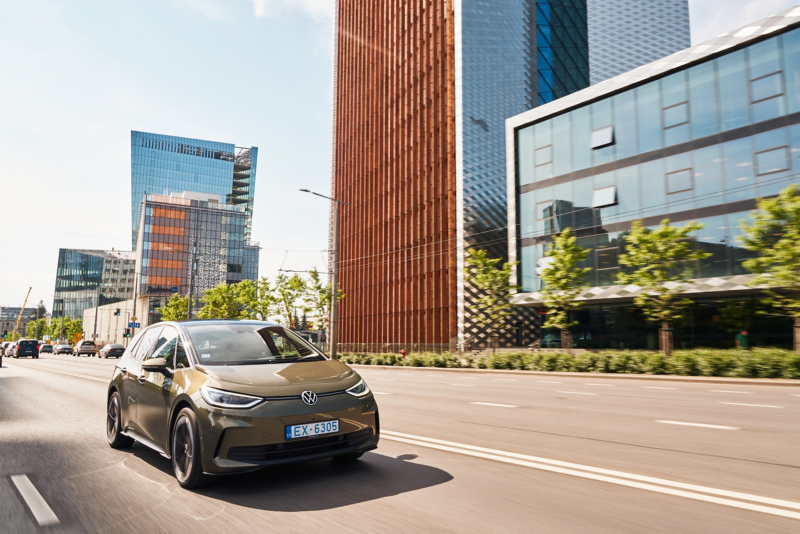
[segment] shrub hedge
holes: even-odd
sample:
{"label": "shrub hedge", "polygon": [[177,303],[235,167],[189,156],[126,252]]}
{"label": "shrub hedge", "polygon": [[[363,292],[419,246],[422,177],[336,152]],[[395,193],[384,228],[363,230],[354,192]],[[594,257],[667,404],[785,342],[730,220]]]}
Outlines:
{"label": "shrub hedge", "polygon": [[755,348],[751,351],[739,350],[699,349],[674,351],[669,359],[659,352],[637,351],[617,351],[587,352],[574,355],[552,352],[501,353],[486,357],[461,359],[453,354],[411,353],[404,360],[397,354],[344,353],[339,358],[346,363],[372,365],[453,368],[507,369],[517,370],[647,374],[665,375],[800,379],[800,354],[780,349],[768,348]]}

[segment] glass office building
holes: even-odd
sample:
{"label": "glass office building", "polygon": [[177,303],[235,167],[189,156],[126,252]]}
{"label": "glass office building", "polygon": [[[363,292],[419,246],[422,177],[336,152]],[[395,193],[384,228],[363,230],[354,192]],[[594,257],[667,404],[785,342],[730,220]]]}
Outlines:
{"label": "glass office building", "polygon": [[[724,331],[724,310],[731,300],[756,299],[758,293],[746,285],[750,276],[741,263],[752,254],[738,244],[739,224],[756,206],[756,198],[773,196],[798,179],[800,147],[800,8],[795,8],[637,69],[623,77],[625,82],[610,80],[508,120],[507,133],[509,200],[510,257],[519,259],[518,282],[523,288],[513,301],[524,306],[540,306],[541,281],[535,268],[556,234],[569,226],[577,232],[580,245],[593,250],[585,265],[593,268],[588,282],[593,286],[579,297],[586,302],[577,331],[576,347],[655,346],[654,326],[644,324],[630,305],[635,289],[615,283],[626,233],[635,219],[656,227],[664,217],[679,225],[695,220],[705,225],[693,238],[695,247],[712,255],[696,265],[693,321],[676,334],[676,347],[732,344],[732,335]],[[771,319],[772,327],[756,333],[762,343],[779,344],[784,342],[773,325],[780,320]]]}
{"label": "glass office building", "polygon": [[245,208],[246,213],[245,242],[250,242],[258,151],[256,147],[245,148],[237,147],[233,144],[133,131],[131,135],[131,160],[132,168],[131,201],[132,241],[134,248],[137,240],[137,226],[141,213],[141,204],[146,193],[168,196],[172,193],[191,191],[219,195],[226,204]]}
{"label": "glass office building", "polygon": [[586,0],[587,8],[590,81],[593,85],[690,47],[690,24],[688,0]]}
{"label": "glass office building", "polygon": [[132,252],[64,249],[60,248],[57,269],[52,318],[58,318],[68,316],[74,319],[82,319],[84,310],[133,298],[135,259]]}

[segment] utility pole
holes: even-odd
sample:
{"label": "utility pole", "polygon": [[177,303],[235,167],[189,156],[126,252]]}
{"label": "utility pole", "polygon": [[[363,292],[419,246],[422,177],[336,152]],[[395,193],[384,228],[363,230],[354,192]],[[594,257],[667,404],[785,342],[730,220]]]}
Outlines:
{"label": "utility pole", "polygon": [[97,327],[99,308],[100,294],[100,287],[101,281],[98,282],[97,295],[95,311],[96,311],[95,315],[92,342],[96,343],[97,333]]}
{"label": "utility pole", "polygon": [[188,299],[187,320],[192,320],[193,306],[194,279],[196,268],[197,235],[197,211],[195,211],[195,224],[192,248],[192,256],[190,268],[190,283]]}
{"label": "utility pole", "polygon": [[339,269],[338,254],[339,250],[338,239],[338,213],[340,204],[347,206],[351,204],[305,189],[299,191],[310,193],[333,202],[334,211],[333,230],[334,235],[333,244],[333,263],[331,288],[330,328],[330,334],[329,338],[330,348],[330,354],[333,359],[337,359],[337,345],[338,341],[337,337],[338,315],[338,273]]}

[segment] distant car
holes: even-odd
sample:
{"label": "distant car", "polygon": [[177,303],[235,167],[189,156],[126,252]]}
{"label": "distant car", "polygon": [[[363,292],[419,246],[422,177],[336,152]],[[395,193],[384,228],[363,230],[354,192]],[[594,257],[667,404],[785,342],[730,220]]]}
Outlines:
{"label": "distant car", "polygon": [[72,352],[73,356],[79,356],[83,355],[96,356],[97,354],[97,348],[94,342],[86,340],[81,340],[74,346]]}
{"label": "distant car", "polygon": [[37,340],[31,339],[22,339],[17,342],[14,349],[13,357],[16,358],[24,357],[39,358],[39,345]]}
{"label": "distant car", "polygon": [[53,349],[54,354],[72,354],[72,348],[70,345],[64,344],[59,344],[61,345],[56,345]]}
{"label": "distant car", "polygon": [[53,353],[53,346],[49,344],[42,344],[39,348],[39,352],[42,353]]}
{"label": "distant car", "polygon": [[6,351],[10,346],[13,343],[9,342],[3,342],[1,343],[0,344],[0,356],[4,355],[8,355]]}
{"label": "distant car", "polygon": [[6,347],[4,352],[5,356],[9,357],[13,357],[16,344],[16,342],[10,342]]}
{"label": "distant car", "polygon": [[107,344],[102,347],[98,353],[98,358],[106,358],[113,357],[120,358],[125,351],[125,347],[121,345],[117,344]]}

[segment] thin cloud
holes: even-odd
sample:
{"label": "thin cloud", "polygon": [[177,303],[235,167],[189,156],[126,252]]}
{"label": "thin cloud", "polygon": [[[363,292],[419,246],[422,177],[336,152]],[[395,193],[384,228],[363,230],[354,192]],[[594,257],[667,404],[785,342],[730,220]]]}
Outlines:
{"label": "thin cloud", "polygon": [[254,15],[258,18],[265,18],[273,16],[286,11],[298,11],[305,14],[318,21],[332,19],[335,5],[335,0],[252,0]]}

